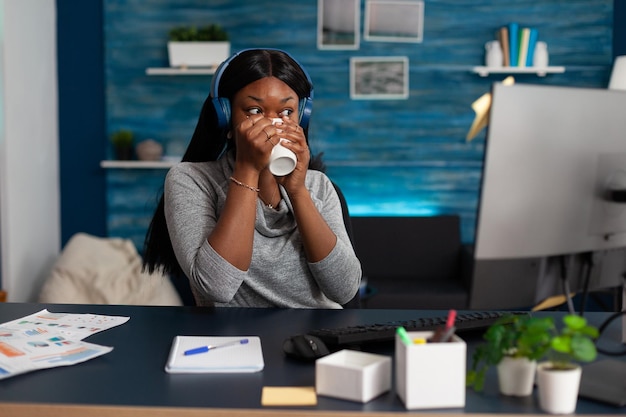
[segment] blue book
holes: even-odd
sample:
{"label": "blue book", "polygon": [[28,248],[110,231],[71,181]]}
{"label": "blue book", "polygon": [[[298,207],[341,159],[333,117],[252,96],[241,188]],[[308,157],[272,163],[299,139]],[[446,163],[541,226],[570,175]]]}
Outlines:
{"label": "blue book", "polygon": [[527,67],[531,67],[534,65],[533,62],[534,51],[538,36],[538,31],[534,28],[530,28],[530,32],[529,39],[527,55],[526,64]]}
{"label": "blue book", "polygon": [[510,62],[510,66],[514,67],[518,65],[519,43],[519,25],[513,22],[509,24],[509,44]]}

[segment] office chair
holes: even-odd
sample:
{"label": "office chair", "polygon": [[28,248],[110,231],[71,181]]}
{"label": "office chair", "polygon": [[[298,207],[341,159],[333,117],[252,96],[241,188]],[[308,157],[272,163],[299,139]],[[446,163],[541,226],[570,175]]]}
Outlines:
{"label": "office chair", "polygon": [[[350,216],[348,207],[347,202],[343,193],[339,187],[335,183],[331,181],[331,182],[335,189],[339,198],[342,210],[345,228],[351,243],[354,247],[355,243],[353,233],[352,225],[352,221]],[[345,308],[361,308],[361,293],[362,289],[366,287],[366,282],[363,282],[364,277],[362,276],[361,286],[353,298],[347,303],[342,306]]]}

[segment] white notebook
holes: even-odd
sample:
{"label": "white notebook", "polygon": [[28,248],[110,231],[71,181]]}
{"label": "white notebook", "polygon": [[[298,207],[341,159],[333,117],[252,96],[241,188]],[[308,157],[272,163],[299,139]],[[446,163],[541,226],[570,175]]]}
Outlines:
{"label": "white notebook", "polygon": [[[260,339],[258,336],[230,336],[226,337],[214,336],[176,336],[173,341],[169,356],[164,370],[169,373],[229,373],[258,372],[264,368],[264,363]],[[191,353],[196,350],[201,353]]]}

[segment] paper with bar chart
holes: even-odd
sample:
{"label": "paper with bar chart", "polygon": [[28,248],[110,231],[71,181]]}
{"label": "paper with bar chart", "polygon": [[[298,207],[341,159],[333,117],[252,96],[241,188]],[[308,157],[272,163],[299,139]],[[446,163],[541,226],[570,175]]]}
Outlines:
{"label": "paper with bar chart", "polygon": [[129,320],[129,317],[86,314],[52,313],[45,309],[31,315],[5,323],[0,325],[0,379],[40,369],[71,365],[83,362],[112,351],[112,347],[102,346],[82,341],[87,336],[122,324]]}

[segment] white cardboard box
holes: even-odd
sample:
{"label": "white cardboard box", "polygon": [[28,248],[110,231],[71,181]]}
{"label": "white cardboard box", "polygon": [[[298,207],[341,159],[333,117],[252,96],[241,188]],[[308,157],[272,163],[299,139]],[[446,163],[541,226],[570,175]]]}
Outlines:
{"label": "white cardboard box", "polygon": [[[396,391],[407,409],[460,408],[465,407],[466,381],[466,343],[454,334],[450,342],[417,344],[407,345],[396,334],[395,351]],[[412,339],[427,339],[432,336],[433,332],[408,332],[408,336]]]}
{"label": "white cardboard box", "polygon": [[342,350],[316,360],[316,394],[365,403],[391,389],[391,358],[387,356],[350,350]]}

